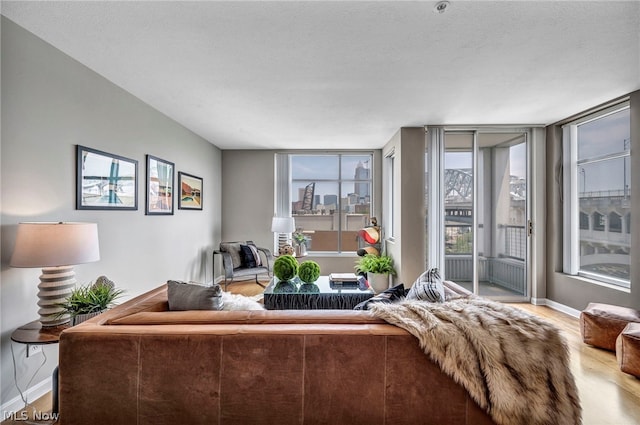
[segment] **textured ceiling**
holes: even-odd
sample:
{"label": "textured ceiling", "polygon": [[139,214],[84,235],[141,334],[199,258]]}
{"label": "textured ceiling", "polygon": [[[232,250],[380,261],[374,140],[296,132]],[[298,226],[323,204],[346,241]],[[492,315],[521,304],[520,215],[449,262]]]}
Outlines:
{"label": "textured ceiling", "polygon": [[640,2],[584,1],[453,1],[445,14],[434,13],[434,1],[315,2],[175,1],[2,2],[2,14],[222,149],[285,148],[380,148],[400,127],[430,124],[547,124],[640,88]]}

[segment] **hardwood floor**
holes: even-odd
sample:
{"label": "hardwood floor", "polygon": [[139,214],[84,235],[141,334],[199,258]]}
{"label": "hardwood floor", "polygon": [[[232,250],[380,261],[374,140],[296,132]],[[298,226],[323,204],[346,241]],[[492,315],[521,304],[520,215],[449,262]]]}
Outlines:
{"label": "hardwood floor", "polygon": [[[556,325],[561,330],[567,341],[570,351],[572,372],[579,390],[583,411],[583,425],[640,425],[640,380],[624,373],[619,370],[614,353],[588,346],[583,343],[580,336],[578,319],[544,306],[535,306],[528,304],[511,304],[512,306],[523,309],[533,314],[543,317]],[[253,282],[242,282],[229,285],[228,291],[251,296],[261,292],[262,288]],[[37,411],[51,411],[51,395],[50,393],[33,403]],[[26,422],[20,421],[5,420],[0,425],[20,425]],[[37,422],[51,424],[50,422]],[[59,424],[64,425],[62,420]]]}
{"label": "hardwood floor", "polygon": [[520,308],[549,320],[561,330],[566,339],[570,350],[571,362],[571,368],[579,391],[583,412],[583,425],[640,425],[640,380],[619,370],[615,353],[589,346],[583,343],[581,339],[578,319],[544,306],[536,306],[528,304],[511,304],[515,307]]}

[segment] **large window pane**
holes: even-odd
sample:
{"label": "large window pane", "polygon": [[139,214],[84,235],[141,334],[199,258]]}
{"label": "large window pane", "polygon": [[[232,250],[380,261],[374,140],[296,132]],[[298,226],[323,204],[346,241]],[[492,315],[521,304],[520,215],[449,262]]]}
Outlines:
{"label": "large window pane", "polygon": [[370,223],[372,178],[371,171],[372,155],[366,154],[353,155],[349,154],[337,154],[335,155],[291,155],[292,178],[291,183],[291,208],[298,230],[304,233],[310,241],[307,251],[326,251],[335,252],[354,251],[358,250],[357,231]]}
{"label": "large window pane", "polygon": [[328,180],[337,180],[339,177],[339,158],[334,155],[294,155],[291,162],[292,167],[291,171],[292,175],[292,179],[296,180],[301,179]]}
{"label": "large window pane", "polygon": [[610,114],[601,116],[581,124],[577,124],[577,163],[575,170],[578,189],[578,202],[579,238],[577,250],[579,250],[579,273],[611,283],[629,286],[630,255],[630,235],[626,231],[631,213],[630,208],[629,189],[631,184],[629,159],[630,123],[629,109],[625,108]]}
{"label": "large window pane", "polygon": [[590,158],[595,158],[626,150],[628,150],[628,142],[630,139],[630,111],[628,107],[609,115],[578,125],[578,161]]}

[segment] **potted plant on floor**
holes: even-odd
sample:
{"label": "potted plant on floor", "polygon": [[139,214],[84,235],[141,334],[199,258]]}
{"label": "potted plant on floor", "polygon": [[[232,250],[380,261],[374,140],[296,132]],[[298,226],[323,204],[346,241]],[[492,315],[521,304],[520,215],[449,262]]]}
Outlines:
{"label": "potted plant on floor", "polygon": [[382,292],[389,288],[389,276],[396,274],[392,257],[385,255],[381,255],[367,254],[359,258],[354,268],[357,273],[367,273],[367,280],[376,293]]}
{"label": "potted plant on floor", "polygon": [[76,325],[103,312],[112,306],[117,298],[118,298],[125,292],[120,289],[116,289],[114,283],[104,276],[100,276],[93,284],[82,286],[75,288],[65,302],[59,305],[64,309],[60,314],[70,316],[72,326]]}

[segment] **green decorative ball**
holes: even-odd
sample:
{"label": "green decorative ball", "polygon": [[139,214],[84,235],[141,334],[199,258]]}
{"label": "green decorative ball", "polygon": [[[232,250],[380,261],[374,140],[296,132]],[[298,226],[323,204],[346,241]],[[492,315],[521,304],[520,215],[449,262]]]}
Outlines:
{"label": "green decorative ball", "polygon": [[320,274],[320,267],[318,263],[312,260],[308,260],[301,263],[298,271],[298,275],[301,280],[306,283],[313,283],[319,278]]}
{"label": "green decorative ball", "polygon": [[275,260],[273,268],[274,275],[281,281],[286,281],[291,279],[295,277],[298,272],[299,266],[297,260],[293,256],[289,255],[282,255]]}

